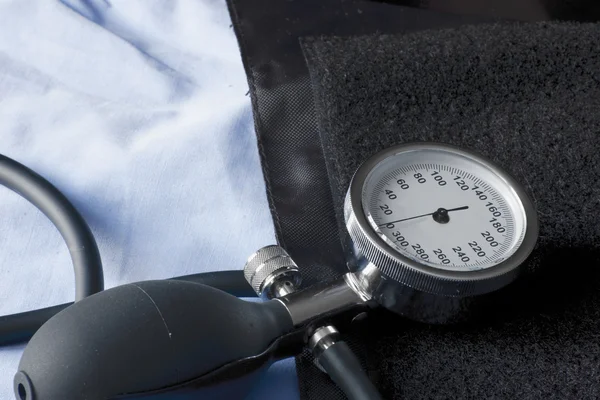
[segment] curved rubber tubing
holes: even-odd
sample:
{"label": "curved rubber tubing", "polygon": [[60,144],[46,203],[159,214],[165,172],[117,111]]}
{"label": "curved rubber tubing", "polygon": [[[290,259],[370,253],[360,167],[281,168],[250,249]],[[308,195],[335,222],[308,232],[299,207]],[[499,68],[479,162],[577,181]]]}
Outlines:
{"label": "curved rubber tubing", "polygon": [[319,362],[323,368],[329,375],[334,382],[338,385],[350,400],[383,400],[378,391],[369,379],[363,370],[358,360],[352,351],[345,342],[341,341],[334,344],[324,351],[319,358]]}
{"label": "curved rubber tubing", "polygon": [[[5,156],[0,155],[0,184],[12,190],[27,200],[36,207],[52,221],[64,239],[70,253],[75,273],[76,293],[76,301],[103,290],[104,284],[102,266],[98,248],[92,233],[84,219],[64,195],[50,183],[38,174],[21,164]],[[65,306],[55,306],[39,310],[0,317],[0,344],[19,342],[25,337],[31,336],[31,330],[35,331],[44,322]]]}

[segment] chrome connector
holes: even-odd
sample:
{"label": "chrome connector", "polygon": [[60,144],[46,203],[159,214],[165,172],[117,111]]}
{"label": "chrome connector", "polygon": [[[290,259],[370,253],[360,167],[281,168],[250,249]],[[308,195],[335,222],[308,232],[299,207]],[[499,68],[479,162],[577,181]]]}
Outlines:
{"label": "chrome connector", "polygon": [[328,325],[317,329],[310,338],[308,343],[311,350],[316,360],[318,360],[322,353],[338,341],[340,337],[340,334],[334,326]]}
{"label": "chrome connector", "polygon": [[301,283],[301,276],[298,267],[285,250],[279,246],[275,245],[271,245],[262,248],[252,255],[248,260],[244,268],[244,274],[246,279],[258,296],[264,298],[269,299],[282,297],[297,290]]}

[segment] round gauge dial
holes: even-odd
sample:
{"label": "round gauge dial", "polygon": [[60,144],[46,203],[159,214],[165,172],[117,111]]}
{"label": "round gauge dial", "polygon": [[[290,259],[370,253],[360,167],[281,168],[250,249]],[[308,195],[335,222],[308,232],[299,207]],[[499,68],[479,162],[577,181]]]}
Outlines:
{"label": "round gauge dial", "polygon": [[413,260],[439,269],[456,270],[479,270],[493,267],[511,256],[519,247],[525,235],[527,219],[523,204],[509,183],[493,170],[473,160],[455,153],[432,149],[392,155],[375,166],[367,177],[363,188],[362,197],[363,210],[372,229],[390,246],[401,254]]}
{"label": "round gauge dial", "polygon": [[470,151],[439,143],[415,143],[399,145],[386,149],[366,160],[354,174],[344,204],[344,215],[348,232],[352,241],[350,268],[359,278],[382,291],[378,295],[382,299],[402,302],[403,286],[437,295],[462,297],[488,293],[507,285],[517,277],[522,265],[535,246],[538,234],[538,222],[535,207],[523,187],[513,178],[494,163]]}
{"label": "round gauge dial", "polygon": [[349,187],[344,206],[346,226],[353,244],[350,268],[370,280],[379,274],[386,278],[386,285],[399,284],[430,293],[448,296],[468,296],[487,293],[504,286],[516,278],[522,264],[533,250],[538,236],[538,221],[534,206],[524,188],[513,178],[492,162],[472,152],[444,144],[430,143],[402,144],[386,149],[365,161],[356,172]]}

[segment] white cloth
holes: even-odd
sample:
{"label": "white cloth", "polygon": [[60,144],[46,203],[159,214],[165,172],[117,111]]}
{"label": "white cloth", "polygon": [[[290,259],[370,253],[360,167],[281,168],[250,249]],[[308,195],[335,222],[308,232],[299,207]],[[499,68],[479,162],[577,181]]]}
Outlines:
{"label": "white cloth", "polygon": [[[79,208],[97,238],[103,261],[106,288],[133,281],[163,278],[204,271],[242,268],[247,257],[259,248],[275,241],[260,167],[244,70],[224,0],[62,0],[5,0],[0,2],[0,152],[30,167],[56,185]],[[74,295],[74,279],[68,252],[58,233],[39,211],[11,191],[0,187],[0,315],[18,312],[71,301]],[[298,399],[294,363],[287,361],[274,366],[250,398]],[[0,348],[0,399],[13,399],[12,379],[24,346]]]}

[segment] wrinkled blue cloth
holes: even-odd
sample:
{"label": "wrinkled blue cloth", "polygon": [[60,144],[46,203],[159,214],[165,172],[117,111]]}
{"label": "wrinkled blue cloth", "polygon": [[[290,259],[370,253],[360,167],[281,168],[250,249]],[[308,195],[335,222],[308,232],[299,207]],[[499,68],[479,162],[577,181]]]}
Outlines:
{"label": "wrinkled blue cloth", "polygon": [[[260,247],[275,242],[259,161],[246,79],[224,0],[64,0],[7,0],[0,3],[0,153],[25,164],[51,181],[76,205],[90,225],[100,246],[107,288],[130,282],[215,270],[242,269],[247,257]],[[74,298],[74,280],[68,252],[59,234],[40,212],[11,191],[0,186],[0,315],[67,302]],[[249,398],[298,399],[294,363],[286,360],[274,365]],[[11,382],[24,346],[0,348],[0,399],[14,399]]]}

